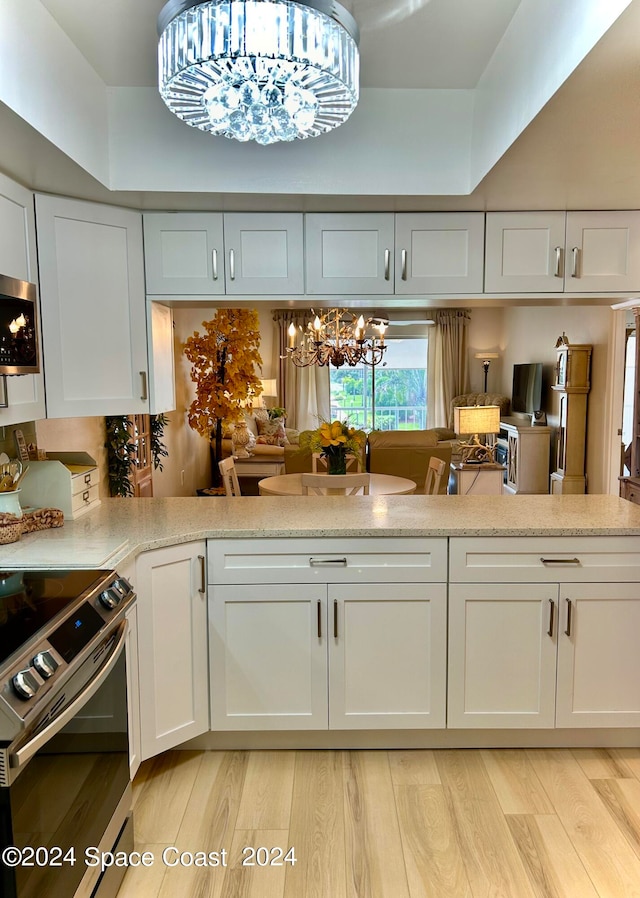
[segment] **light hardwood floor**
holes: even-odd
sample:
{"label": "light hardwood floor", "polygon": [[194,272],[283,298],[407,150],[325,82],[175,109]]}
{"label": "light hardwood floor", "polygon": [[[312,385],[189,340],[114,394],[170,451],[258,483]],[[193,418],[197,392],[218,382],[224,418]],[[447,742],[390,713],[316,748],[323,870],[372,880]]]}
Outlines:
{"label": "light hardwood floor", "polygon": [[[640,749],[540,749],[528,750],[169,752],[143,765],[134,784],[136,847],[154,854],[153,866],[128,870],[118,898],[374,898],[640,898]],[[160,859],[164,849],[173,846],[189,853],[227,851],[227,867],[167,866]],[[241,866],[243,847],[295,849],[296,864]]]}

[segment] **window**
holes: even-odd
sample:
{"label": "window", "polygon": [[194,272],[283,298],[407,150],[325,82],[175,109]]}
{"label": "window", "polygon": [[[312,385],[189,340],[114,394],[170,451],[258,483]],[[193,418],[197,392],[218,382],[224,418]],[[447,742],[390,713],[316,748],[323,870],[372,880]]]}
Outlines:
{"label": "window", "polygon": [[427,357],[428,341],[426,337],[391,338],[387,339],[387,349],[384,362],[376,367],[361,365],[330,370],[331,410],[331,419],[347,420],[350,425],[360,429],[397,430],[411,430],[426,429],[427,411]]}

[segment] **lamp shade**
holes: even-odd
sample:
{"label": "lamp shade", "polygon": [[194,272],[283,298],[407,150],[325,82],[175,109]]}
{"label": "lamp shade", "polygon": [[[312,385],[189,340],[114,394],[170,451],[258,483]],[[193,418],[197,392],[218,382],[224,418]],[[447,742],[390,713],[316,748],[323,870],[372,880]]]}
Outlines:
{"label": "lamp shade", "polygon": [[475,352],[475,358],[481,360],[488,360],[488,361],[496,359],[500,357],[498,352]]}
{"label": "lamp shade", "polygon": [[457,434],[499,433],[500,427],[500,406],[468,406],[466,407],[458,407],[454,409],[454,429]]}
{"label": "lamp shade", "polygon": [[263,397],[277,397],[277,383],[275,378],[270,379],[265,379],[261,380],[262,392]]}

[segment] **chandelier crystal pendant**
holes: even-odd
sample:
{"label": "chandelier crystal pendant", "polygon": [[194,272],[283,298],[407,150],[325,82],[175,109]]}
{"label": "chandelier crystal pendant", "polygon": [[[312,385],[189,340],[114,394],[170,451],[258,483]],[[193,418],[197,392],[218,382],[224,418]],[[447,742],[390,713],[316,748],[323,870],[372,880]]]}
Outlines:
{"label": "chandelier crystal pendant", "polygon": [[308,0],[304,3],[291,0],[212,0],[198,3],[191,0],[169,0],[158,17],[159,92],[170,110],[190,126],[230,138],[267,144],[317,136],[341,125],[352,113],[359,99],[359,28],[350,13],[334,0]]}
{"label": "chandelier crystal pendant", "polygon": [[[388,322],[382,318],[370,318],[366,320],[361,314],[358,318],[348,310],[335,308],[323,313],[316,313],[313,321],[308,322],[306,328],[298,327],[291,323],[288,330],[288,345],[286,355],[297,367],[322,366],[332,365],[337,368],[347,365],[352,367],[360,363],[374,367],[382,362],[387,348],[384,341],[384,335]],[[373,327],[378,333],[370,336],[366,333],[367,327]]]}

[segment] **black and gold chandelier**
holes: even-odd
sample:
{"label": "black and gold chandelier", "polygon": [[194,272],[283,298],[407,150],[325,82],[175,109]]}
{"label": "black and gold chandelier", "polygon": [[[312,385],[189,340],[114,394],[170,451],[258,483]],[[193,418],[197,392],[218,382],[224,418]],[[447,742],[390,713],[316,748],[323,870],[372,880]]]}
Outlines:
{"label": "black and gold chandelier", "polygon": [[348,310],[335,308],[324,312],[315,313],[312,309],[313,319],[304,327],[291,324],[288,330],[288,343],[286,355],[297,367],[322,366],[332,365],[337,368],[347,365],[351,367],[361,364],[374,366],[382,362],[386,349],[384,335],[388,322],[383,318],[366,318],[362,315],[357,316]]}

